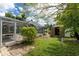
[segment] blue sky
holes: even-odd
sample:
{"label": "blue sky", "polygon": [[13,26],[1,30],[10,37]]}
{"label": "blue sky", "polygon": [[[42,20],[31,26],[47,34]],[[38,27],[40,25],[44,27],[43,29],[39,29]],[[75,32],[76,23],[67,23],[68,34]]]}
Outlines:
{"label": "blue sky", "polygon": [[5,12],[10,12],[14,14],[14,15],[18,15],[21,11],[22,9],[23,11],[23,3],[6,3],[4,4],[0,3],[0,16],[4,16],[5,14]]}
{"label": "blue sky", "polygon": [[[5,12],[10,12],[14,14],[12,15],[20,15],[18,14],[22,11],[24,6],[23,3],[7,3],[3,4],[5,3],[0,3],[0,16],[5,16]],[[33,16],[37,14],[35,13],[39,14],[40,10],[37,10],[37,11],[33,8],[32,7],[28,9],[31,10],[30,14],[26,13],[28,15],[28,19],[26,19],[30,21],[30,19],[35,20],[35,21],[37,20],[33,19]],[[39,18],[38,21],[40,22],[37,22],[41,25],[45,24],[45,21],[44,20]],[[44,13],[47,13],[47,14],[52,11],[54,12],[55,11],[50,8],[47,12],[44,11]],[[47,21],[51,24],[55,21]],[[41,14],[41,16],[42,16],[42,15]],[[30,18],[29,19],[29,17],[30,17]]]}
{"label": "blue sky", "polygon": [[[4,4],[1,4],[0,2],[0,16],[5,16],[5,12],[10,12],[14,14],[14,15],[18,15],[23,9],[23,5],[24,7],[23,3],[14,3],[6,4],[8,3]],[[32,19],[34,18],[32,17],[35,13],[32,12],[28,15],[32,18],[27,17],[29,18],[28,19],[30,22],[30,19],[34,20],[36,19]],[[44,22],[45,23],[41,18],[38,23],[39,25],[44,26]],[[31,10],[33,10],[32,8]]]}

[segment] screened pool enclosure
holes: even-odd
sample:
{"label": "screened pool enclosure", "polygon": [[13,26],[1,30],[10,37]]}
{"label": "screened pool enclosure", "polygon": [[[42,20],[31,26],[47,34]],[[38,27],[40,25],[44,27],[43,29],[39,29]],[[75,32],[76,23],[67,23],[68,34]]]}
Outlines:
{"label": "screened pool enclosure", "polygon": [[25,26],[23,25],[27,23],[19,20],[18,20],[6,17],[1,17],[0,15],[0,46],[4,45],[8,42],[16,42],[17,40],[17,32],[19,35],[19,29],[21,26]]}

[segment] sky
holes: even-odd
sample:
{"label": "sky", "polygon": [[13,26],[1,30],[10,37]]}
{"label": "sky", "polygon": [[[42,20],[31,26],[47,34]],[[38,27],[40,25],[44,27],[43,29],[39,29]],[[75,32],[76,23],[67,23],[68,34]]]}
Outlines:
{"label": "sky", "polygon": [[0,16],[5,16],[5,12],[11,12],[15,15],[17,15],[21,12],[19,11],[22,11],[23,7],[22,9],[22,4],[20,3],[14,3],[16,4],[12,3],[0,3]]}
{"label": "sky", "polygon": [[[15,15],[18,15],[20,12],[21,11],[23,10],[23,3],[0,3],[0,16],[4,16],[5,12],[11,12]],[[30,16],[34,15],[36,12],[36,10],[34,13],[34,9],[31,7],[32,8],[28,8],[32,11],[30,14]],[[46,13],[48,13],[52,11],[51,7],[50,10],[48,10],[47,12],[43,11]],[[51,5],[58,5],[56,4],[52,3],[54,4],[48,4]],[[39,6],[44,6],[41,4],[39,4]],[[39,10],[37,11],[39,14]],[[47,4],[46,3],[46,5],[47,5]],[[27,9],[27,8],[26,7],[26,9]],[[53,9],[53,11],[54,11],[54,10]]]}
{"label": "sky", "polygon": [[[21,3],[4,3],[6,4],[0,3],[0,16],[5,16],[6,11],[7,12],[11,12],[14,16],[19,15],[19,14],[23,9],[23,4]],[[35,19],[33,16],[35,13],[32,12],[28,15],[32,16],[27,18],[29,19],[26,20],[30,21],[32,18],[34,23]],[[39,19],[38,23],[40,26],[44,26],[45,22],[41,19]],[[29,9],[32,10],[33,10],[33,8]]]}
{"label": "sky", "polygon": [[[0,16],[5,16],[6,11],[7,12],[11,12],[14,16],[19,15],[19,14],[23,9],[24,6],[23,3],[0,3]],[[33,19],[34,22],[35,20],[36,19],[32,16],[37,14],[35,13],[38,13],[39,15],[40,10],[35,10],[35,12],[33,8],[29,8],[30,11],[31,9],[31,11],[29,15],[30,17],[29,16],[27,20],[31,21],[29,20]],[[38,24],[42,25],[41,26],[45,24],[46,24],[44,20],[42,19],[38,19]],[[53,11],[55,11],[50,8],[46,13],[44,10],[44,13],[49,14],[49,12]],[[51,24],[54,22],[52,21],[47,21]],[[52,5],[56,5],[54,4],[49,4]],[[40,6],[40,5],[39,4],[39,6]],[[27,9],[27,8],[26,7],[26,9]],[[41,15],[42,15],[42,14],[41,13]]]}
{"label": "sky", "polygon": [[[34,17],[33,16],[37,14],[39,14],[39,15],[40,18],[42,16],[43,18],[44,14],[49,15],[57,11],[58,10],[54,10],[57,8],[50,8],[47,10],[43,10],[44,11],[40,14],[38,13],[40,13],[41,10],[39,9],[40,10],[35,10],[35,13],[33,10],[35,9],[31,8],[31,9],[33,12],[32,11],[29,15],[31,16],[26,19],[28,20],[29,18],[29,20],[33,19],[34,21]],[[43,21],[47,19],[42,19],[44,18],[40,19],[42,18],[38,19],[38,24],[42,25],[46,24],[46,22],[50,25],[53,24],[57,23],[54,21],[53,20],[55,19],[48,19],[47,17],[48,21],[47,21]],[[44,7],[43,4],[38,4],[40,5],[37,7],[41,8],[39,7]],[[51,5],[59,5],[57,4],[48,4]],[[45,6],[47,5],[46,3]]]}

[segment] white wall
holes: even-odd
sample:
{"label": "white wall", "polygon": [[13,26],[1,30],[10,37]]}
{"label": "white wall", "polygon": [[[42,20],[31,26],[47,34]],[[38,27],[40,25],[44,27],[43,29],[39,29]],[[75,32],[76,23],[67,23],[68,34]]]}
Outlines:
{"label": "white wall", "polygon": [[70,37],[70,33],[68,32],[69,33],[65,33],[65,37]]}

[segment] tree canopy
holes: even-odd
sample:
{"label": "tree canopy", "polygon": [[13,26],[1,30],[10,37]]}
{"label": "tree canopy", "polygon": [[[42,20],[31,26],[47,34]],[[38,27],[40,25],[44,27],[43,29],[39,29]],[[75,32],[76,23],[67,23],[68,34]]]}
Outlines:
{"label": "tree canopy", "polygon": [[58,23],[64,26],[65,29],[70,29],[70,30],[75,32],[79,32],[78,28],[79,30],[79,4],[67,4],[66,8],[62,10],[64,11],[58,14],[57,15],[56,20],[57,18]]}
{"label": "tree canopy", "polygon": [[16,19],[24,21],[22,20],[26,19],[26,16],[24,12],[21,12],[19,15],[15,16],[10,12],[8,12],[4,14],[6,15],[4,16]]}
{"label": "tree canopy", "polygon": [[9,12],[8,12],[4,14],[6,15],[4,16],[8,17],[15,18],[15,16],[13,16],[13,14]]}
{"label": "tree canopy", "polygon": [[67,5],[65,9],[62,9],[64,10],[60,13],[58,13],[56,18],[59,24],[63,25],[63,28],[67,30],[67,32],[70,32],[74,34],[74,35],[77,39],[78,41],[79,39],[79,33],[78,35],[79,31],[79,4],[74,4],[76,3],[72,4],[71,3],[67,4]]}

